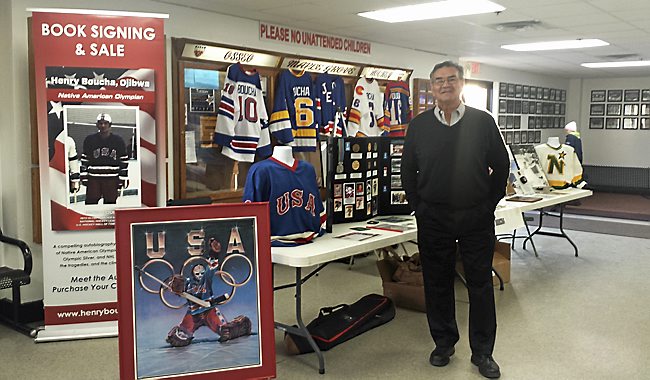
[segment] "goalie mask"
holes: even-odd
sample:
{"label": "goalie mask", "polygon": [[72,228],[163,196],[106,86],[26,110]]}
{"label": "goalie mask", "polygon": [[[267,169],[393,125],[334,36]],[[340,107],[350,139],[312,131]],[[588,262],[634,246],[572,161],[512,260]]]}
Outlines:
{"label": "goalie mask", "polygon": [[200,282],[203,278],[205,274],[206,269],[204,268],[206,267],[201,264],[196,264],[192,269],[192,274],[195,281]]}

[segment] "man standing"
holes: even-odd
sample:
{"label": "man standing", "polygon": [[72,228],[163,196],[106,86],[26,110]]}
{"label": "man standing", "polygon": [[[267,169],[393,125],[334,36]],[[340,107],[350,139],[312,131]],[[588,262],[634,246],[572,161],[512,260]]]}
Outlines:
{"label": "man standing", "polygon": [[469,339],[472,352],[471,361],[483,376],[489,378],[500,378],[500,370],[492,355],[496,333],[496,317],[491,269],[495,242],[494,211],[499,200],[504,196],[509,167],[508,156],[494,119],[487,113],[465,105],[461,102],[461,93],[464,85],[463,68],[455,62],[446,61],[436,65],[431,74],[433,94],[437,101],[436,107],[417,116],[408,126],[402,158],[402,181],[410,207],[415,211],[418,229],[418,243],[423,269],[427,315],[430,331],[436,346],[430,356],[430,363],[435,366],[446,366],[455,351],[454,347],[459,338],[455,312],[454,280],[457,244],[464,266],[470,303],[469,318]]}
{"label": "man standing", "polygon": [[110,115],[106,113],[100,113],[97,117],[96,125],[98,129],[97,133],[87,136],[84,141],[81,159],[81,167],[80,176],[82,184],[87,187],[85,205],[97,204],[102,197],[104,204],[116,204],[119,189],[128,187],[128,156],[123,139],[119,136],[111,133],[112,120]]}

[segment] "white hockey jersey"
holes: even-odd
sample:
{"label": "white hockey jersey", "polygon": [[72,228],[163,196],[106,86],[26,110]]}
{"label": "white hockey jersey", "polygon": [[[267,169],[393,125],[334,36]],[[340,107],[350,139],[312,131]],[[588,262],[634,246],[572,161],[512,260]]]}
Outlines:
{"label": "white hockey jersey", "polygon": [[357,82],[354,92],[354,96],[348,118],[347,129],[347,136],[352,137],[371,137],[384,135],[388,132],[383,122],[384,115],[382,94],[376,80],[369,81],[365,78],[360,78]]}
{"label": "white hockey jersey", "polygon": [[569,145],[563,144],[556,148],[546,144],[535,145],[535,150],[550,186],[559,189],[571,187],[576,187],[581,188],[587,184],[582,178],[583,169],[573,148]]}
{"label": "white hockey jersey", "polygon": [[253,162],[256,153],[263,158],[271,155],[271,143],[268,128],[268,117],[262,92],[259,72],[245,72],[240,64],[233,64],[228,67],[226,77],[222,91],[214,137],[214,142],[222,146],[222,153],[226,156],[238,161]]}

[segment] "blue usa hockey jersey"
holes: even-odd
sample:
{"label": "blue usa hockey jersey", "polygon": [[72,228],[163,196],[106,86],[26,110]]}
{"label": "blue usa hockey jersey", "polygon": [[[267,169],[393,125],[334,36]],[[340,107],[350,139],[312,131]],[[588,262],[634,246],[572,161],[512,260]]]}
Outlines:
{"label": "blue usa hockey jersey", "polygon": [[411,102],[409,86],[405,81],[389,82],[385,88],[384,99],[384,125],[388,132],[388,136],[404,136],[406,128],[412,117],[412,102]]}
{"label": "blue usa hockey jersey", "polygon": [[233,64],[228,67],[226,77],[222,91],[214,137],[214,142],[222,146],[222,154],[238,161],[253,162],[256,153],[263,158],[271,155],[270,137],[268,127],[268,117],[263,97],[259,73],[255,72],[249,73],[245,72],[240,64]]}
{"label": "blue usa hockey jersey", "polygon": [[287,69],[280,73],[278,84],[276,91],[273,111],[269,125],[270,130],[281,143],[293,146],[293,151],[316,151],[317,125],[315,117],[315,99],[310,74],[304,71],[298,75]]}
{"label": "blue usa hockey jersey", "polygon": [[343,136],[345,128],[344,117],[347,111],[346,106],[346,100],[344,84],[341,77],[327,73],[321,73],[316,79],[314,85],[316,100],[316,120],[321,133],[339,137]]}
{"label": "blue usa hockey jersey", "polygon": [[292,168],[272,157],[263,161],[253,164],[249,170],[244,189],[243,200],[254,202],[269,202],[271,234],[271,246],[292,246],[307,243],[324,233],[326,217],[316,180],[315,170],[312,165],[304,161],[295,160]]}

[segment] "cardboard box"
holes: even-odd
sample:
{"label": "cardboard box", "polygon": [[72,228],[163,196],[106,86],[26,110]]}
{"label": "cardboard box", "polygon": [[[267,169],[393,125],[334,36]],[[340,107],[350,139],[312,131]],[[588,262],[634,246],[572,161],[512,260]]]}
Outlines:
{"label": "cardboard box", "polygon": [[[392,299],[396,306],[418,311],[426,312],[424,289],[422,286],[418,286],[395,282],[392,278],[397,266],[396,262],[392,260],[383,259],[376,262],[382,281],[384,295]],[[509,283],[510,279],[510,264],[511,252],[509,244],[497,241],[495,245],[493,262],[492,266],[499,274],[505,283]],[[455,268],[459,274],[464,275],[462,263],[459,259]],[[492,277],[494,286],[499,286],[499,279],[493,272]]]}
{"label": "cardboard box", "polygon": [[424,292],[424,288],[420,286],[411,285],[403,283],[394,282],[392,278],[397,266],[395,261],[383,259],[377,262],[378,269],[382,280],[383,285],[384,295],[390,298],[394,302],[395,306],[425,312],[426,310]]}
{"label": "cardboard box", "polygon": [[[492,266],[494,270],[500,275],[504,283],[510,283],[510,267],[511,253],[510,244],[498,241],[495,244],[493,261]],[[462,276],[464,276],[464,271],[462,263],[459,256],[457,261],[456,270]],[[499,286],[499,279],[493,272],[492,277],[494,286]]]}

